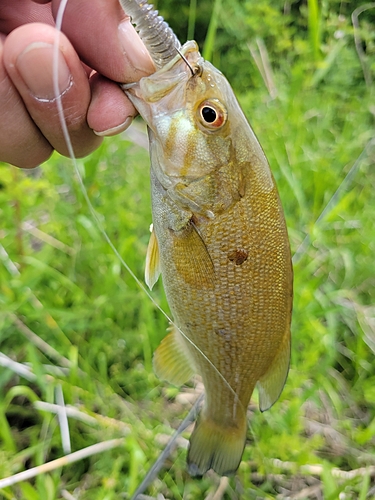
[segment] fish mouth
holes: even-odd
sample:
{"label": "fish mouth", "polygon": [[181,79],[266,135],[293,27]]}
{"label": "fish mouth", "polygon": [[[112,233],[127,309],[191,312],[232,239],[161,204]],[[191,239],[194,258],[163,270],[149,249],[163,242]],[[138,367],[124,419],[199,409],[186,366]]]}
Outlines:
{"label": "fish mouth", "polygon": [[[155,101],[155,94],[165,94],[181,80],[186,78],[185,73],[188,71],[190,77],[198,76],[201,72],[203,59],[200,54],[198,44],[194,41],[188,41],[179,49],[175,48],[173,57],[162,67],[152,74],[144,77],[138,82],[120,84],[120,86],[125,92],[137,88],[141,81],[147,81],[148,90],[147,95],[143,95],[144,100],[152,96],[152,100]],[[185,71],[182,69],[183,65],[174,70],[175,65],[185,63]]]}
{"label": "fish mouth", "polygon": [[[177,102],[184,102],[184,90],[181,84],[199,76],[202,66],[203,60],[199,52],[198,46],[195,41],[188,41],[184,45],[165,66],[150,75],[143,77],[137,82],[120,84],[120,87],[125,93],[151,129],[154,129],[155,119],[159,118],[163,115],[169,115]],[[164,100],[162,106],[158,106],[158,101]],[[178,96],[175,92],[175,88],[179,92]]]}

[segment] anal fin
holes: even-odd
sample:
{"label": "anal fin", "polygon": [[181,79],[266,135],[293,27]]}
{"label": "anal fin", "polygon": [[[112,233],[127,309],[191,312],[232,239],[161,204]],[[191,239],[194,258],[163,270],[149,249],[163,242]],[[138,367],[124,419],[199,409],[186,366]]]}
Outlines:
{"label": "anal fin", "polygon": [[285,384],[289,369],[290,359],[290,332],[288,331],[285,335],[278,352],[269,369],[259,380],[257,385],[259,394],[259,407],[262,412],[268,409],[276,402],[280,395]]}
{"label": "anal fin", "polygon": [[145,276],[145,281],[147,285],[151,290],[158,279],[160,274],[160,259],[158,242],[155,235],[154,229],[152,228],[149,242],[146,255]]}
{"label": "anal fin", "polygon": [[190,358],[182,337],[177,328],[173,325],[169,328],[170,332],[162,341],[154,354],[153,361],[154,370],[157,376],[162,379],[167,381],[172,384],[179,386],[188,381],[195,374],[194,364]]}

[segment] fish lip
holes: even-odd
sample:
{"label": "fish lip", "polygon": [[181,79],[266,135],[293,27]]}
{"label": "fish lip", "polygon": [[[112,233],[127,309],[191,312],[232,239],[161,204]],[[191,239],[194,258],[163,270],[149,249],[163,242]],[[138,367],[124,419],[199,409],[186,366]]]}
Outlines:
{"label": "fish lip", "polygon": [[197,61],[193,61],[192,64],[195,68],[195,66],[201,67],[200,63],[203,59],[199,52],[199,48],[196,41],[192,40],[193,41],[188,41],[183,45],[179,51],[176,51],[175,57],[171,59],[168,63],[158,70],[157,73],[161,74],[170,70],[176,63],[182,59],[187,58],[188,53],[197,53]]}
{"label": "fish lip", "polygon": [[173,59],[172,59],[154,73],[143,77],[138,82],[120,83],[119,85],[150,128],[156,133],[154,121],[155,105],[168,93],[185,81],[197,77],[201,73],[204,60],[199,52],[199,47],[195,41],[188,41],[183,46]]}
{"label": "fish lip", "polygon": [[[140,84],[141,80],[146,80],[149,78],[154,79],[155,75],[159,76],[169,72],[170,70],[175,64],[184,60],[188,59],[188,54],[192,53],[196,54],[193,61],[188,61],[194,69],[194,74],[190,76],[192,77],[201,75],[202,68],[202,64],[204,60],[200,54],[198,44],[194,41],[187,41],[176,54],[175,57],[162,67],[158,69],[153,73],[149,75],[142,77],[139,81],[135,82],[125,83],[120,83],[120,88],[125,91],[129,90]],[[186,66],[189,71],[189,74],[191,69],[189,65]]]}

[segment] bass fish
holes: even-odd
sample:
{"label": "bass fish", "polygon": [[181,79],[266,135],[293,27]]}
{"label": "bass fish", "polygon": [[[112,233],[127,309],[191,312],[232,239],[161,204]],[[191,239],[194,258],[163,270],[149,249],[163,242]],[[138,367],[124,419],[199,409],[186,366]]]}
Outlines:
{"label": "bass fish", "polygon": [[[169,29],[161,44],[154,28],[140,34],[158,69],[155,73],[135,83],[123,86],[127,95],[148,125],[150,146],[153,228],[147,253],[145,280],[151,289],[161,274],[173,321],[170,331],[154,354],[154,368],[157,376],[179,386],[195,374],[201,375],[205,390],[205,403],[190,439],[187,462],[191,476],[201,476],[211,468],[221,475],[233,474],[239,466],[245,445],[247,430],[246,412],[254,387],[258,387],[260,411],[264,411],[273,405],[281,393],[288,373],[290,356],[290,329],[292,302],[292,269],[289,242],[282,208],[276,186],[265,155],[238,103],[230,85],[221,72],[201,57],[196,42],[190,40],[181,47],[169,28],[145,2],[121,0],[123,7],[136,24],[152,26],[152,18],[163,24],[163,33]],[[153,36],[153,43],[147,44],[147,36]]]}

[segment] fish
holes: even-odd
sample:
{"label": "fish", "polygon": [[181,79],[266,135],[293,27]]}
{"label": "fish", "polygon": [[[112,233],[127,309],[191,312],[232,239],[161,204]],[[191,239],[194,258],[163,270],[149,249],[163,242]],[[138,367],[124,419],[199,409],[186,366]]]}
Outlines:
{"label": "fish", "polygon": [[[247,410],[254,388],[258,389],[260,410],[265,411],[277,401],[285,384],[290,365],[293,273],[287,228],[277,188],[266,157],[228,82],[222,73],[201,56],[196,41],[188,41],[182,47],[172,31],[152,7],[142,0],[121,0],[121,4],[137,26],[141,24],[140,35],[155,62],[156,71],[138,82],[123,85],[123,89],[148,126],[151,164],[152,230],[146,256],[145,280],[150,290],[161,276],[173,320],[168,333],[154,353],[153,362],[156,375],[172,384],[181,385],[197,374],[201,376],[205,391],[205,401],[190,438],[187,459],[189,475],[200,477],[211,469],[220,475],[230,475],[236,472],[241,461],[247,437]],[[160,32],[152,28],[155,19]],[[151,35],[153,41],[148,45],[147,40]]]}

